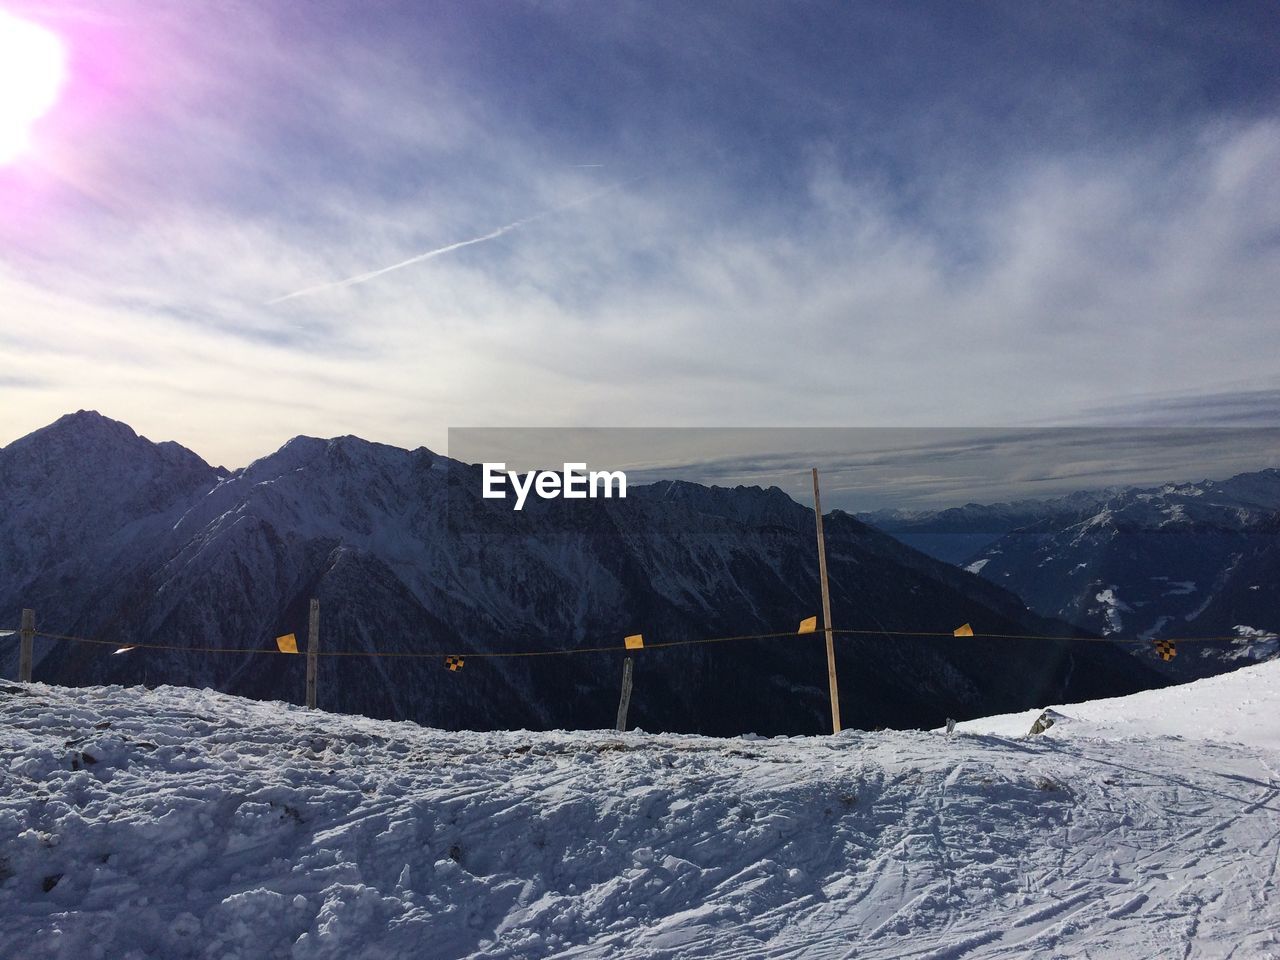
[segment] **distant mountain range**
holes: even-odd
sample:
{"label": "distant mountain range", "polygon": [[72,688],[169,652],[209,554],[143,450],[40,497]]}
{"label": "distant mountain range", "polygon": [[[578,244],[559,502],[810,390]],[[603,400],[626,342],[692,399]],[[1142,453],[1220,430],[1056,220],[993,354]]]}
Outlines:
{"label": "distant mountain range", "polygon": [[963,507],[931,513],[866,515],[868,520],[923,549],[929,549],[1018,594],[1039,614],[1062,619],[1105,636],[1156,637],[1236,636],[1237,644],[1186,645],[1171,668],[1175,673],[1195,675],[1221,668],[1222,663],[1276,654],[1280,629],[1280,470],[1272,468],[1215,481],[1082,493],[1055,500]]}
{"label": "distant mountain range", "polygon": [[[322,648],[356,655],[321,659],[321,707],[456,728],[610,726],[616,709],[623,633],[642,632],[650,643],[789,630],[820,609],[812,513],[775,488],[719,488],[672,481],[631,488],[626,500],[538,501],[516,515],[504,502],[481,499],[479,470],[423,449],[405,450],[348,437],[329,440],[300,437],[245,468],[228,473],[174,443],[152,443],[123,424],[83,410],[0,449],[0,627],[17,626],[21,607],[36,609],[38,630],[126,644],[151,643],[181,648],[112,654],[110,646],[37,639],[36,679],[59,683],[184,684],[264,698],[301,699],[304,659],[273,654],[276,635],[305,632],[308,598],[320,598]],[[838,639],[845,724],[860,727],[921,725],[1033,706],[1120,694],[1162,682],[1150,666],[1102,642],[902,639],[885,634]],[[632,720],[643,728],[716,733],[809,733],[827,729],[826,658],[820,634],[638,651]],[[826,518],[835,624],[849,629],[949,631],[967,621],[980,632],[1067,636],[1067,626],[1029,612],[1016,596],[968,572],[930,558],[837,510]],[[485,657],[481,654],[601,647],[613,649],[565,656]],[[5,676],[16,676],[17,643],[5,640]],[[444,670],[444,654],[470,654],[460,672]],[[193,648],[249,648],[264,653],[211,653]]]}
{"label": "distant mountain range", "polygon": [[1042,522],[1063,525],[1085,519],[1110,497],[1120,492],[1121,487],[1102,491],[1082,491],[1063,497],[1043,500],[1029,499],[989,504],[968,503],[963,506],[934,510],[885,509],[855,514],[857,518],[883,531],[891,533],[899,540],[938,559],[957,564],[969,561],[982,549],[1008,533]]}

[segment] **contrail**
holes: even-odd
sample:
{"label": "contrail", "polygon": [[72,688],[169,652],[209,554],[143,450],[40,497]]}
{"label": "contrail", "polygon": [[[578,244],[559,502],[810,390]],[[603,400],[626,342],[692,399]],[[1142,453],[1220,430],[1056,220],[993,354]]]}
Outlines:
{"label": "contrail", "polygon": [[327,290],[340,289],[363,283],[389,273],[442,255],[462,248],[495,239],[532,222],[589,202],[639,179],[637,177],[594,192],[567,203],[506,224],[484,235],[438,247],[393,264],[343,279],[314,285],[265,301],[265,305],[273,305]]}

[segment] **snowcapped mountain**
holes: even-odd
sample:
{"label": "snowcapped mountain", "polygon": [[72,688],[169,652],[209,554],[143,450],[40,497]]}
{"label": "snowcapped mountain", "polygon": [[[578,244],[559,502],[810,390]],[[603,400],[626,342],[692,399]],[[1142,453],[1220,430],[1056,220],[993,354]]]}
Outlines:
{"label": "snowcapped mountain", "polygon": [[193,690],[0,684],[0,956],[47,960],[94,957],[346,960],[350,958],[741,958],[903,958],[1093,957],[1118,959],[1279,956],[1280,661],[1120,699],[1050,707],[1055,722],[1043,735],[1027,735],[1033,713],[974,720],[956,731],[847,731],[835,737],[713,739],[673,734],[582,732],[447,732]]}
{"label": "snowcapped mountain", "polygon": [[1007,533],[1038,523],[1064,524],[1078,521],[1092,514],[1108,497],[1120,492],[1118,488],[1104,491],[1080,491],[1064,497],[1040,500],[1030,499],[989,504],[968,503],[962,506],[935,510],[915,510],[887,509],[857,514],[858,519],[893,535],[914,548],[949,563],[961,563]]}
{"label": "snowcapped mountain", "polygon": [[225,475],[176,443],[153,443],[136,435],[127,425],[82,410],[0,449],[0,584],[41,601],[35,576],[42,582],[76,584],[107,563],[130,564],[130,551],[160,535],[198,497]]}
{"label": "snowcapped mountain", "polygon": [[1251,657],[1275,655],[1280,627],[1280,469],[1265,469],[1224,480],[1127,489],[1090,502],[1082,496],[1079,515],[1059,509],[1064,501],[1054,503],[1050,514],[1003,535],[962,562],[970,570],[1013,591],[1042,615],[1060,618],[1105,636],[1147,637],[1238,636],[1239,644],[1184,645],[1169,669],[1191,676]]}
{"label": "snowcapped mountain", "polygon": [[[706,487],[673,481],[632,488],[626,500],[535,501],[520,513],[480,495],[479,470],[425,450],[405,450],[352,438],[296,438],[274,453],[230,474],[173,444],[154,444],[100,415],[81,411],[0,450],[0,626],[15,626],[22,606],[36,609],[38,630],[119,643],[179,646],[111,655],[111,647],[37,639],[36,678],[61,683],[182,683],[263,698],[295,699],[302,694],[303,659],[274,654],[274,636],[305,633],[308,598],[320,599],[322,650],[352,654],[321,659],[320,703],[332,709],[458,728],[610,726],[616,709],[621,635],[640,631],[652,642],[791,630],[819,609],[812,513],[775,489]],[[1037,702],[1124,693],[1158,682],[1150,669],[1102,643],[914,640],[880,635],[839,639],[844,721],[851,726],[917,725],[1029,706]],[[827,716],[825,656],[820,636],[647,649],[638,654],[632,721],[646,728],[718,733],[820,732]],[[838,511],[826,523],[836,625],[851,628],[944,631],[969,621],[981,632],[1064,635],[1064,626],[1034,616],[1012,595],[964,571],[929,558]],[[613,649],[570,656],[502,658],[473,655],[606,646]],[[459,673],[443,669],[444,654],[473,653]],[[209,653],[203,648],[247,648],[260,653]],[[13,675],[17,644],[6,648],[6,669]]]}

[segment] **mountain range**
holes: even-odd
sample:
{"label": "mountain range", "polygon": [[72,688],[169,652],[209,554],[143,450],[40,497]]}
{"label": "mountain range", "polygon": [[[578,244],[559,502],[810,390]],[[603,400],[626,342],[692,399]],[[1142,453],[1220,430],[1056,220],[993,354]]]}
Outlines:
{"label": "mountain range", "polygon": [[976,554],[1008,533],[1041,523],[1063,526],[1089,517],[1107,498],[1121,492],[1121,487],[1102,491],[1080,491],[1064,497],[1045,499],[1031,499],[983,504],[971,502],[961,506],[930,510],[907,510],[895,508],[856,513],[858,519],[893,535],[901,541],[938,559],[957,564],[971,561]]}
{"label": "mountain range", "polygon": [[988,505],[972,504],[949,510],[910,514],[885,512],[868,518],[907,541],[940,554],[1023,597],[1034,611],[1103,635],[1142,638],[1235,637],[1237,642],[1185,644],[1168,669],[1176,675],[1202,675],[1248,659],[1276,655],[1280,630],[1280,470],[1270,468],[1225,479],[1080,493],[1054,500]]}
{"label": "mountain range", "polygon": [[[453,729],[610,727],[617,705],[623,634],[642,633],[651,646],[636,652],[632,723],[647,728],[709,733],[813,733],[828,727],[825,656],[821,634],[664,647],[660,643],[786,631],[820,610],[813,513],[775,488],[724,488],[669,481],[631,488],[625,500],[534,501],[517,515],[504,502],[481,499],[480,469],[422,449],[406,450],[353,438],[298,438],[240,470],[217,469],[175,443],[153,443],[118,421],[81,410],[0,449],[0,626],[16,627],[22,607],[36,609],[38,630],[107,644],[37,638],[35,678],[55,683],[184,684],[261,698],[300,699],[304,658],[276,654],[274,637],[292,632],[304,638],[309,598],[319,598],[322,651],[319,674],[320,707]],[[874,632],[837,640],[844,723],[854,727],[916,726],[1042,704],[1121,694],[1162,682],[1150,666],[1102,642],[899,638],[891,630],[949,632],[967,621],[980,633],[1068,637],[1072,628],[1029,611],[1018,597],[980,577],[917,552],[844,512],[825,516],[834,624]],[[4,652],[6,675],[16,675],[16,642]],[[113,647],[140,644],[172,647],[115,653]],[[449,653],[464,656],[462,670],[444,669]]]}

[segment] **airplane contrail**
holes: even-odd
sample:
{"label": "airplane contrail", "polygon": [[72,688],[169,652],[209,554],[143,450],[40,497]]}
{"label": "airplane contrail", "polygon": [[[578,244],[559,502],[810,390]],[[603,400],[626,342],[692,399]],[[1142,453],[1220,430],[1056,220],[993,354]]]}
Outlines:
{"label": "airplane contrail", "polygon": [[532,222],[589,202],[641,178],[636,177],[597,191],[564,204],[509,223],[483,235],[445,245],[416,255],[396,263],[339,280],[312,285],[266,301],[264,305],[273,305],[327,290],[340,289],[363,283],[389,273],[442,255],[458,249],[495,239]]}

